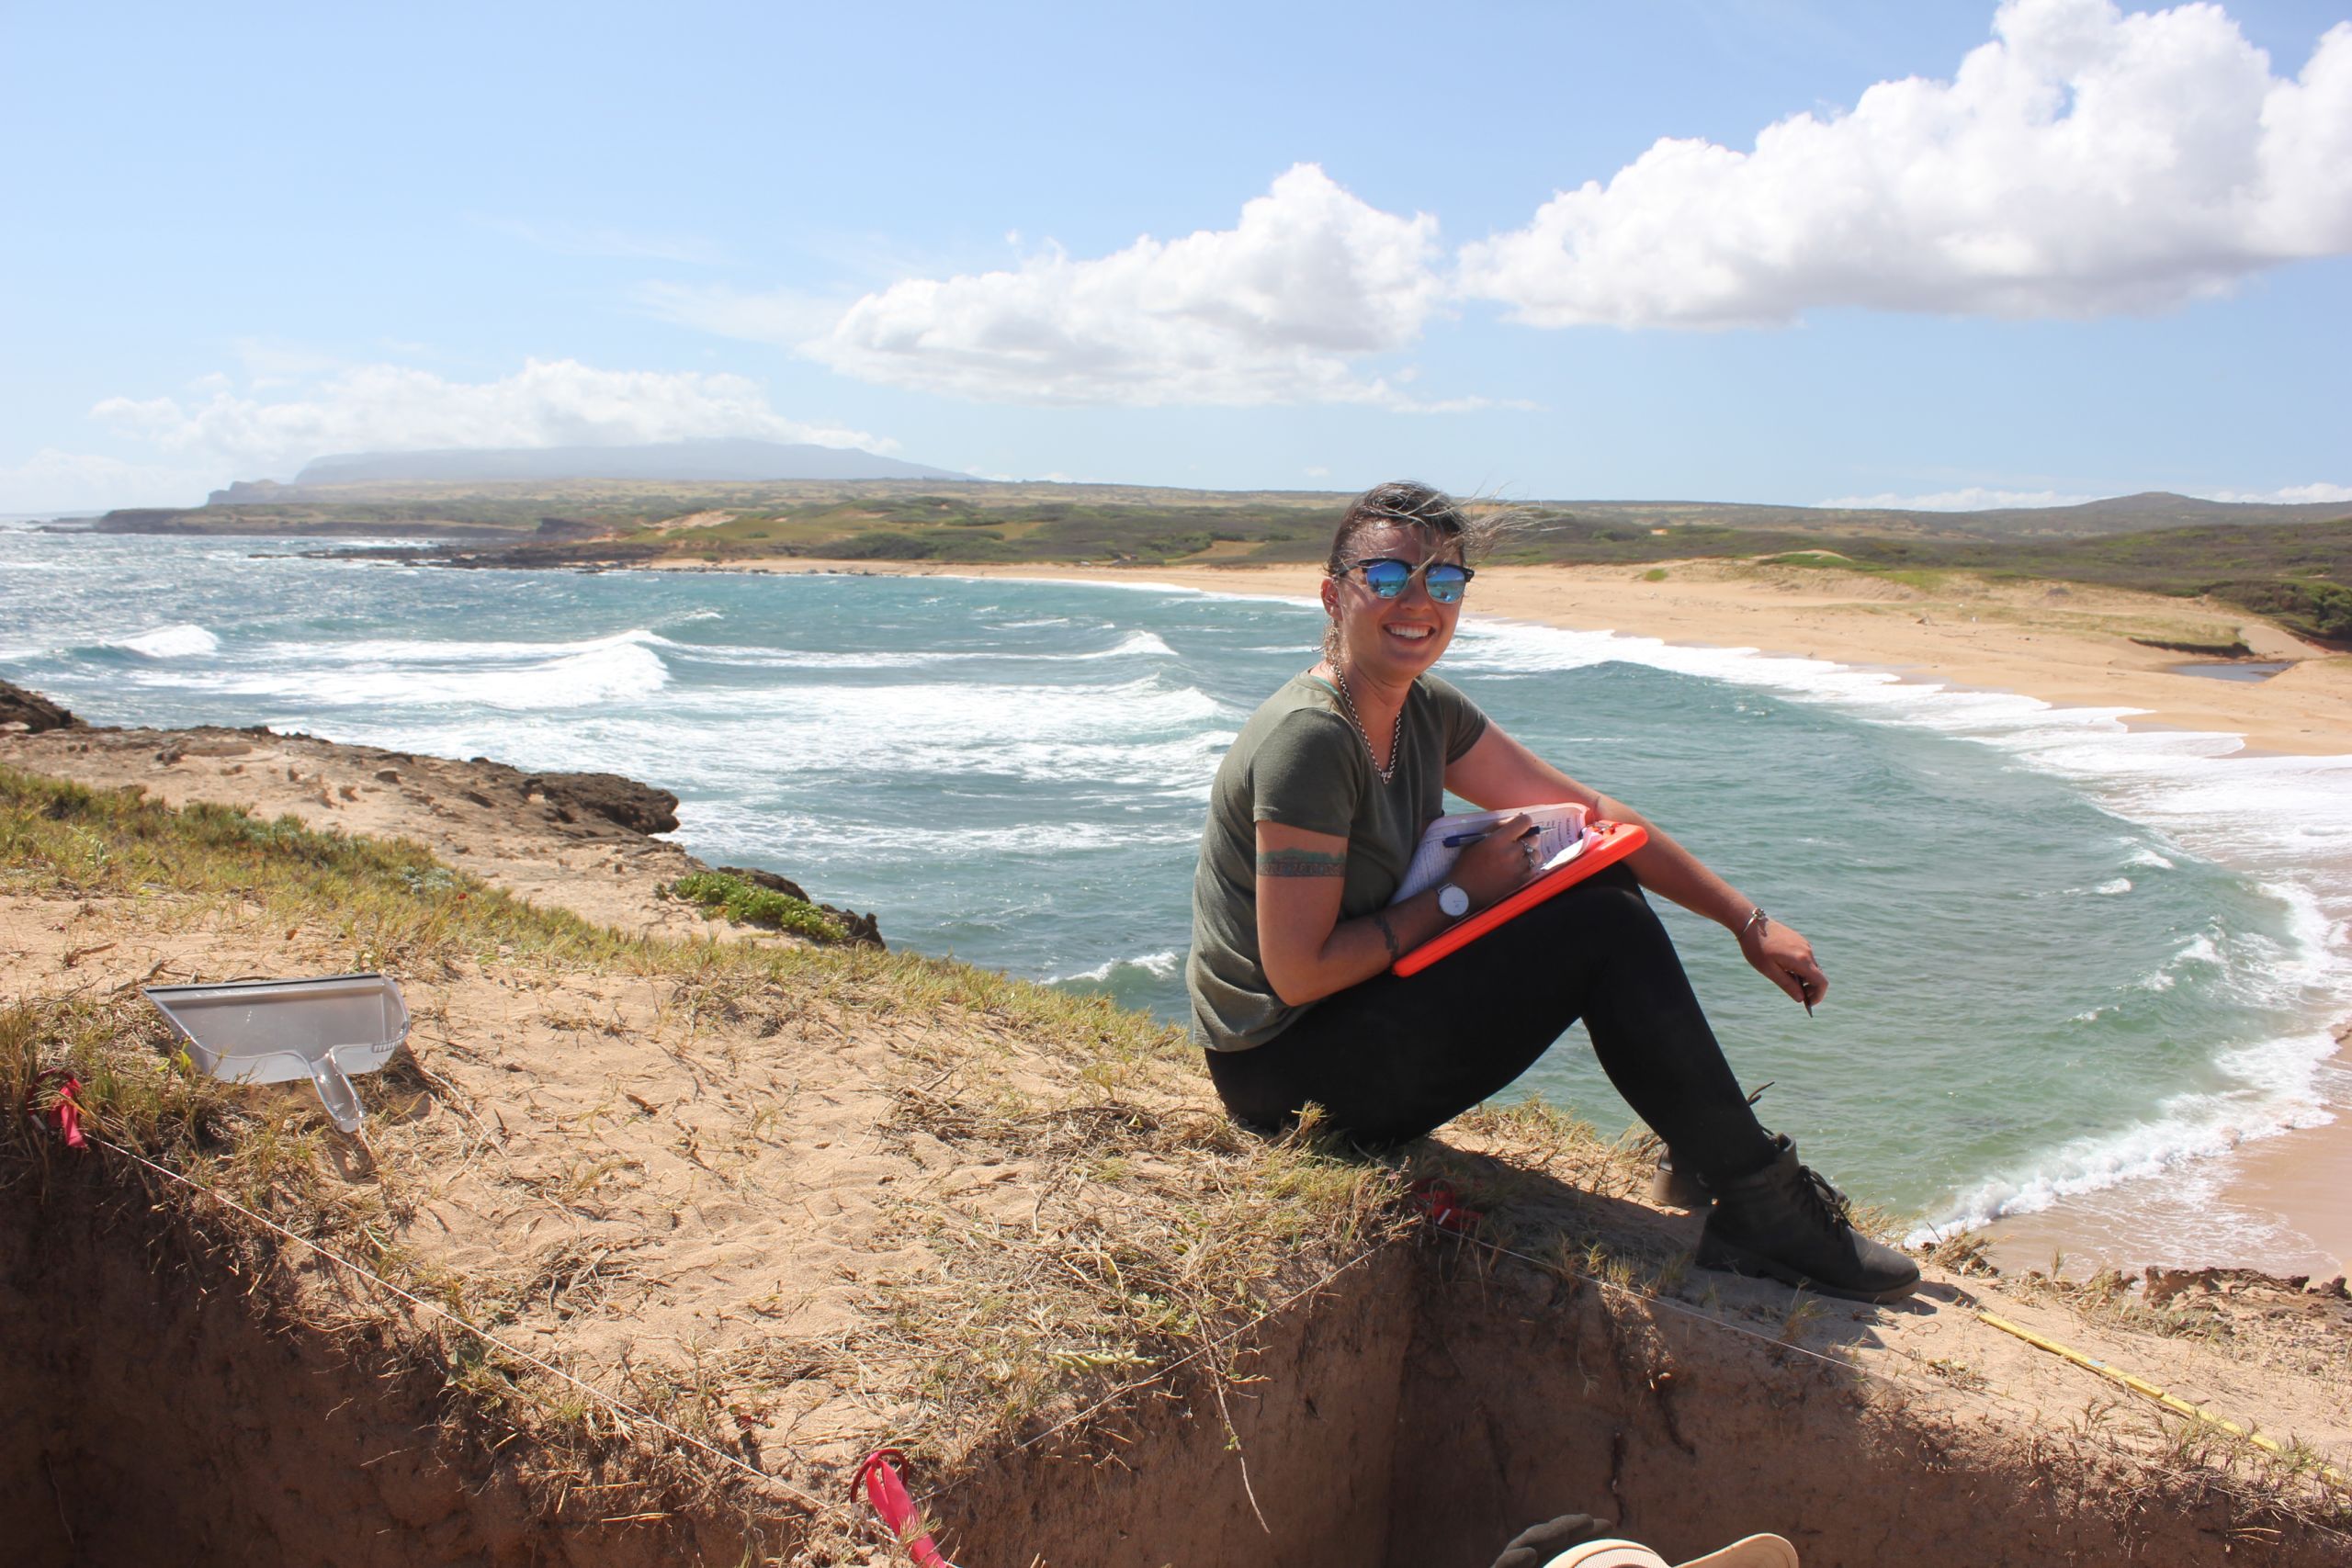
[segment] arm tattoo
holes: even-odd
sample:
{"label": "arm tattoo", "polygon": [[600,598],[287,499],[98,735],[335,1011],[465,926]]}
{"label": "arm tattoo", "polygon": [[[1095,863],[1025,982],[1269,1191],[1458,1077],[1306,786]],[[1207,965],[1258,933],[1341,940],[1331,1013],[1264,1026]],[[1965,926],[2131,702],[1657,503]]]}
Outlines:
{"label": "arm tattoo", "polygon": [[1340,877],[1345,875],[1346,854],[1302,850],[1261,851],[1256,855],[1256,873],[1261,877]]}
{"label": "arm tattoo", "polygon": [[1394,962],[1404,956],[1399,942],[1385,914],[1381,912],[1376,912],[1371,917],[1385,944],[1390,960]]}

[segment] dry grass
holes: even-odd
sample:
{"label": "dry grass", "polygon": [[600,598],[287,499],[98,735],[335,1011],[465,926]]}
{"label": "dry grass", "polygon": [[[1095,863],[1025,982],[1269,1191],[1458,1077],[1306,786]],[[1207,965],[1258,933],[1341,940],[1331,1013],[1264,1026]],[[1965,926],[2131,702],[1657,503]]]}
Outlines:
{"label": "dry grass", "polygon": [[2151,1307],[2129,1278],[2109,1268],[2082,1280],[2067,1280],[2063,1273],[2063,1258],[2053,1258],[2053,1273],[2033,1270],[2004,1280],[2005,1288],[2022,1299],[2062,1305],[2086,1323],[2163,1337],[2190,1339],[2224,1353],[2244,1349],[2236,1321],[2218,1300],[2180,1296],[2166,1307]]}
{"label": "dry grass", "polygon": [[1920,1255],[1924,1262],[1964,1277],[1976,1278],[1998,1278],[2000,1271],[1990,1259],[1990,1239],[1978,1231],[1962,1230],[1940,1237],[1923,1250]]}
{"label": "dry grass", "polygon": [[885,1135],[951,1149],[958,1167],[1016,1172],[1001,1201],[945,1204],[912,1198],[896,1204],[897,1224],[943,1260],[938,1271],[895,1280],[887,1292],[888,1317],[853,1348],[928,1363],[922,1419],[905,1439],[951,1465],[1008,1439],[1026,1441],[1114,1392],[1135,1392],[1180,1361],[1213,1380],[1233,1380],[1235,1331],[1405,1229],[1397,1171],[1320,1145],[1310,1128],[1274,1143],[1250,1135],[1184,1091],[1180,1066],[1190,1055],[1172,1034],[1139,1049],[1102,1051],[1100,1043],[1045,1042],[1004,1032],[977,1049],[910,1055]]}
{"label": "dry grass", "polygon": [[[873,950],[632,938],[515,900],[407,845],[327,833],[209,805],[183,808],[0,769],[0,875],[13,896],[107,906],[149,926],[314,930],[358,964],[409,975],[603,976],[652,982],[662,1001],[647,1038],[735,1113],[733,1138],[756,1142],[790,1122],[787,1103],[744,1103],[729,1080],[737,1055],[788,1020],[892,1037],[888,1144],[944,1152],[951,1167],[996,1167],[1014,1177],[978,1194],[903,1190],[888,1203],[888,1236],[939,1259],[884,1281],[862,1323],[830,1344],[789,1339],[625,1368],[610,1392],[706,1444],[763,1465],[757,1440],[798,1383],[871,1389],[876,1410],[914,1410],[891,1436],[941,1473],[1110,1402],[1056,1438],[1080,1446],[1173,1366],[1215,1386],[1242,1376],[1243,1329],[1270,1307],[1396,1233],[1398,1173],[1319,1150],[1309,1137],[1272,1145],[1240,1134],[1200,1095],[1197,1056],[1178,1032],[1098,998],[1078,998],[957,964]],[[247,1090],[196,1072],[130,981],[106,991],[21,996],[0,1009],[0,1104],[19,1105],[46,1068],[74,1072],[89,1129],[348,1258],[460,1320],[437,1321],[180,1188],[113,1159],[72,1159],[50,1134],[12,1115],[0,1134],[0,1187],[145,1212],[250,1287],[281,1318],[340,1335],[360,1353],[442,1387],[447,1438],[484,1454],[526,1436],[538,1486],[602,1509],[751,1508],[744,1477],[468,1333],[606,1319],[646,1285],[629,1247],[564,1240],[492,1270],[454,1272],[398,1239],[435,1178],[392,1156],[347,1179],[353,1151],[307,1096]],[[638,1178],[627,1161],[564,1157],[514,1177],[537,1200],[594,1218]],[[376,1139],[385,1108],[431,1095],[469,1122],[476,1109],[405,1051],[359,1084]],[[687,1156],[728,1181],[741,1151],[688,1135]],[[579,1008],[551,1016],[549,1027],[595,1034],[622,1025]],[[585,1120],[651,1114],[617,1090]],[[804,1535],[795,1550],[824,1562],[821,1540]]]}

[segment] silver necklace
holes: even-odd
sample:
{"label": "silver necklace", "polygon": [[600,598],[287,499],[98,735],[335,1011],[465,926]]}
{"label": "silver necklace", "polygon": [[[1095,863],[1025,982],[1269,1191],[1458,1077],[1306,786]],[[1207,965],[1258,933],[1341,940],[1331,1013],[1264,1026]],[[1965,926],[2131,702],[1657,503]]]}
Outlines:
{"label": "silver necklace", "polygon": [[1332,665],[1335,684],[1351,722],[1365,746],[1368,759],[1384,784],[1392,783],[1400,752],[1404,705],[1400,702],[1393,732],[1388,763],[1385,768],[1380,764],[1371,740],[1353,703],[1344,675],[1335,660]]}

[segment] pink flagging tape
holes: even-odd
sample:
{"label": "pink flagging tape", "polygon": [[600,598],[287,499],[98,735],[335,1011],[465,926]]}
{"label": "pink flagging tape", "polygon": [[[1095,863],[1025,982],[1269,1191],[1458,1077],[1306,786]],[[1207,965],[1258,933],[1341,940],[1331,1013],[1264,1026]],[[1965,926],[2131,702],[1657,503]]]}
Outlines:
{"label": "pink flagging tape", "polygon": [[895,1449],[880,1449],[865,1456],[853,1483],[853,1493],[862,1486],[873,1509],[919,1568],[956,1568],[938,1551],[929,1533],[924,1529],[913,1502],[899,1475],[898,1467],[906,1464],[904,1455]]}

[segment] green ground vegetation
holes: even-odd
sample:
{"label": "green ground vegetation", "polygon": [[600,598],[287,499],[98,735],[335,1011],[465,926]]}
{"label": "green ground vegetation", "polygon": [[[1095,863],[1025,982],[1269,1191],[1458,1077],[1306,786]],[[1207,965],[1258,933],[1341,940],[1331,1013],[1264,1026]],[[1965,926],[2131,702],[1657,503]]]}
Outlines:
{"label": "green ground vegetation", "polygon": [[[673,560],[726,565],[773,558],[963,565],[1060,562],[1127,567],[1290,565],[1320,559],[1345,497],[1310,492],[1210,492],[1119,487],[889,481],[686,486],[605,482],[312,494],[261,504],[112,513],[101,525],[118,530],[295,535],[444,533],[445,544],[380,557],[508,568],[635,565]],[[1582,502],[1518,506],[1491,558],[1518,564],[1620,564],[1646,569],[1673,558],[1747,559],[1896,575],[1949,571],[2101,584],[2169,595],[2211,597],[2324,640],[2352,639],[2352,507],[2228,505],[2156,494],[2059,508],[1962,514],[1679,502]]]}
{"label": "green ground vegetation", "polygon": [[805,899],[752,885],[728,873],[705,871],[688,874],[669,886],[671,896],[696,904],[710,915],[741,924],[786,931],[828,944],[845,941],[848,933],[842,924]]}
{"label": "green ground vegetation", "polygon": [[1799,548],[1765,558],[1774,564],[1832,568],[1877,573],[1923,582],[1917,574],[1961,570],[1997,579],[2040,579],[2087,583],[2178,596],[2208,595],[2326,641],[2352,640],[2352,518],[2329,522],[2221,527],[2207,525],[2064,540],[2022,540],[2001,543],[1860,539],[1840,541],[1837,554]]}

